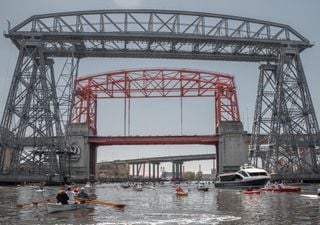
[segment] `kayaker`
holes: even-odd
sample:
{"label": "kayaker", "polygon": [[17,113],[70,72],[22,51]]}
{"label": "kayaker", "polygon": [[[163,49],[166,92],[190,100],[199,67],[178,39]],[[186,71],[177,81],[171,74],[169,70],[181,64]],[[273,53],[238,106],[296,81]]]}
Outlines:
{"label": "kayaker", "polygon": [[68,203],[69,198],[64,189],[63,187],[58,193],[56,197],[57,201],[57,203],[65,204],[69,204]]}
{"label": "kayaker", "polygon": [[77,196],[79,198],[88,198],[88,194],[85,192],[85,188],[83,187],[81,187],[80,192]]}
{"label": "kayaker", "polygon": [[177,187],[176,192],[183,192],[185,191],[181,188],[183,187],[178,186],[178,189]]}
{"label": "kayaker", "polygon": [[84,203],[87,202],[83,199],[89,199],[89,197],[87,193],[86,194],[85,189],[86,188],[82,187],[81,186],[80,193],[75,197],[80,199],[80,203]]}
{"label": "kayaker", "polygon": [[75,194],[72,190],[70,185],[67,189],[66,193],[68,196],[69,197],[68,204],[74,204],[75,202]]}
{"label": "kayaker", "polygon": [[252,187],[248,187],[247,186],[246,191],[253,191],[253,188]]}
{"label": "kayaker", "polygon": [[76,186],[73,187],[73,192],[77,195],[79,192],[79,188]]}

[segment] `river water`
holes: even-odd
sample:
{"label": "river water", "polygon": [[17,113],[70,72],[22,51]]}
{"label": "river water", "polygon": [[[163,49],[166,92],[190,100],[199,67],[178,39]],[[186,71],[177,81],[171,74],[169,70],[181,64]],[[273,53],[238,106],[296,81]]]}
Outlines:
{"label": "river water", "polygon": [[320,224],[320,199],[303,197],[302,194],[315,194],[320,185],[303,185],[301,193],[274,193],[266,192],[259,195],[243,195],[239,189],[218,189],[211,185],[208,192],[198,192],[195,184],[183,185],[189,192],[188,196],[180,197],[175,196],[175,188],[169,184],[146,187],[140,192],[129,189],[121,188],[119,184],[101,184],[90,190],[98,195],[98,200],[113,202],[120,202],[126,204],[125,209],[118,209],[103,205],[95,205],[91,208],[48,214],[44,203],[37,206],[27,205],[21,208],[16,207],[16,203],[31,203],[32,201],[51,198],[55,196],[59,187],[45,187],[44,192],[37,192],[35,186],[4,186],[0,187],[1,194],[0,201],[0,224],[21,224],[25,225],[34,224],[54,224],[58,225],[75,224],[105,225],[110,224],[150,225],[211,224],[261,224]]}

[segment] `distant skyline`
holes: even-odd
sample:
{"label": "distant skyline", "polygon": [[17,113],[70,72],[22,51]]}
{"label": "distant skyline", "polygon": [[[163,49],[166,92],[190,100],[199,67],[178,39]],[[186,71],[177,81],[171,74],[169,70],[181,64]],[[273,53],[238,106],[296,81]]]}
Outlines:
{"label": "distant skyline", "polygon": [[[297,0],[222,0],[160,0],[92,0],[88,1],[76,0],[70,0],[66,1],[60,0],[51,1],[47,0],[28,0],[21,6],[21,1],[17,0],[3,1],[0,6],[0,29],[6,32],[8,26],[7,19],[11,24],[11,28],[34,14],[42,14],[68,11],[130,8],[143,9],[163,9],[204,12],[239,16],[260,19],[290,25],[314,44],[312,48],[305,50],[301,55],[302,61],[312,97],[318,121],[320,114],[319,90],[320,80],[318,69],[320,54],[320,31],[316,23],[320,20],[320,1],[316,0],[303,1]],[[181,135],[181,127],[184,135],[214,134],[214,104],[213,99],[206,98],[196,99],[185,98],[183,102],[183,124],[180,123],[180,99],[156,99],[148,100],[144,99],[132,100],[130,132],[133,135]],[[79,76],[115,70],[149,67],[164,67],[187,68],[228,73],[234,75],[238,94],[241,120],[246,131],[251,132],[256,96],[257,83],[259,72],[259,63],[225,62],[190,60],[148,59],[135,59],[110,58],[106,59],[83,59],[80,65]],[[155,156],[190,154],[194,153],[201,154],[214,152],[213,146],[131,146],[125,147],[113,146],[109,147],[99,148],[98,161]],[[98,133],[102,135],[123,135],[123,100],[108,100],[99,102],[98,111]],[[1,84],[0,111],[2,115],[17,58],[18,50],[9,40],[0,36],[0,72]],[[186,163],[185,170],[198,171],[199,162]],[[204,172],[210,172],[213,162],[204,162],[201,167]],[[168,172],[172,168],[166,167]]]}

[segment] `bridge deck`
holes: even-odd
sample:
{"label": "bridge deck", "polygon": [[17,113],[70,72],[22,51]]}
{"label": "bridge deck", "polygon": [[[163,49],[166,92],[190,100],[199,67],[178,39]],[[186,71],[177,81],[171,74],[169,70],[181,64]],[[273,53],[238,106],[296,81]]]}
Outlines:
{"label": "bridge deck", "polygon": [[204,135],[200,136],[130,136],[126,137],[122,136],[113,137],[109,136],[88,136],[88,143],[98,145],[96,146],[119,145],[171,145],[190,144],[213,145],[217,145],[219,141],[218,135]]}
{"label": "bridge deck", "polygon": [[97,165],[106,163],[117,164],[124,164],[143,163],[150,163],[148,162],[156,163],[165,162],[180,161],[184,162],[189,161],[208,160],[211,160],[216,159],[216,154],[197,154],[193,155],[189,155],[171,156],[158,157],[142,158],[138,159],[118,160],[105,162],[101,162]]}

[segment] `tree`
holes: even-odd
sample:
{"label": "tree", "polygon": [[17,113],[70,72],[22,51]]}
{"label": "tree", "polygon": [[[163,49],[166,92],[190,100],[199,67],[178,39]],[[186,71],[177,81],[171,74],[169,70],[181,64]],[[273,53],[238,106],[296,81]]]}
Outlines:
{"label": "tree", "polygon": [[185,180],[195,180],[195,173],[190,171],[186,171],[188,172],[184,172],[183,177]]}
{"label": "tree", "polygon": [[203,175],[202,171],[198,171],[196,174],[196,179],[198,180],[202,180],[202,175]]}

